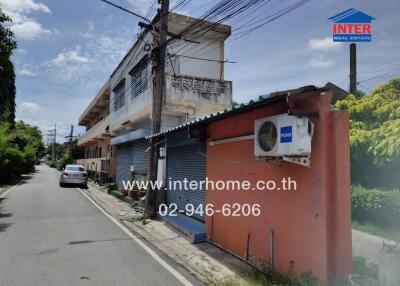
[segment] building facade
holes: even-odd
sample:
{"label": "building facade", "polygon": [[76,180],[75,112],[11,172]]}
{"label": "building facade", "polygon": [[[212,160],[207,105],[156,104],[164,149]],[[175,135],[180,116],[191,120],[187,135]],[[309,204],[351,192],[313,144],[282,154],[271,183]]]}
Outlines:
{"label": "building facade", "polygon": [[[352,258],[351,225],[349,116],[347,112],[333,109],[330,101],[338,96],[326,89],[310,86],[299,89],[274,93],[267,97],[186,123],[147,137],[157,136],[166,149],[163,153],[166,161],[166,191],[165,202],[172,209],[177,209],[180,215],[190,212],[195,225],[204,221],[205,239],[261,268],[269,265],[280,272],[309,273],[324,283],[330,280],[346,280],[351,271]],[[281,158],[259,157],[255,156],[255,120],[270,118],[278,115],[307,118],[313,123],[307,127],[312,136],[309,166],[299,165]],[[241,182],[247,181],[251,189],[230,189],[227,184],[217,188],[218,182]],[[284,178],[296,183],[295,189],[285,191],[280,184]],[[278,185],[273,189],[256,189],[257,183],[271,181]],[[193,187],[170,184],[183,180],[198,183]],[[282,129],[276,129],[274,138],[282,138]],[[299,157],[290,157],[298,163],[307,159]],[[167,214],[166,219],[177,220]],[[199,183],[206,180],[215,184]],[[252,211],[257,204],[258,212]],[[183,227],[188,224],[186,217]],[[201,237],[199,232],[194,234]]]}
{"label": "building facade", "polygon": [[[230,107],[232,103],[232,83],[224,80],[224,42],[229,36],[231,31],[229,26],[209,23],[210,28],[194,38],[177,40],[172,44],[168,46],[168,54],[166,58],[165,87],[165,97],[163,101],[161,128],[163,130],[185,122],[199,116]],[[116,181],[121,188],[122,182],[131,179],[133,175],[147,176],[148,166],[148,146],[145,137],[150,134],[153,88],[153,69],[151,57],[151,49],[154,45],[154,38],[150,31],[144,30],[130,50],[112,74],[110,78],[110,102],[109,129],[112,136],[111,144],[116,152]],[[170,12],[168,20],[168,29],[169,35],[175,35],[194,24],[198,19],[176,14]],[[158,24],[157,16],[152,23],[157,30]]]}
{"label": "building facade", "polygon": [[83,149],[84,155],[82,159],[77,160],[77,164],[84,166],[92,179],[100,180],[104,182],[115,180],[115,153],[112,148],[111,143],[111,133],[109,129],[110,119],[109,113],[110,107],[110,82],[107,81],[96,96],[82,114],[79,119],[79,125],[85,127],[86,129],[85,133],[81,134],[78,139],[78,146]]}

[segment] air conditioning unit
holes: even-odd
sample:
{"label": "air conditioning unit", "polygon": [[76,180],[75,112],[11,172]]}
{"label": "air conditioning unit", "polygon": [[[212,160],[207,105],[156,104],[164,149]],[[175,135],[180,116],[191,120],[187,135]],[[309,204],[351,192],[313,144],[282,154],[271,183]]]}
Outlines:
{"label": "air conditioning unit", "polygon": [[260,157],[309,157],[311,153],[311,142],[314,129],[314,125],[310,119],[306,117],[291,116],[286,114],[279,115],[255,120],[254,148],[255,156]]}

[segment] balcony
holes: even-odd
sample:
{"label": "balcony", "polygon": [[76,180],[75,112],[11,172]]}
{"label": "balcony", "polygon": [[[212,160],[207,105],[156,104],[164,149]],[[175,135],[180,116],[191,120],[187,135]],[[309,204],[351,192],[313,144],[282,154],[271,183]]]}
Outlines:
{"label": "balcony", "polygon": [[107,129],[110,120],[109,116],[108,116],[103,119],[97,123],[80,136],[78,140],[78,145],[81,146],[89,144],[96,143],[97,140],[102,140],[110,137],[110,133]]}
{"label": "balcony", "polygon": [[188,113],[191,115],[203,115],[222,110],[231,106],[232,102],[232,82],[191,76],[175,76],[170,74],[166,74],[166,95],[165,110],[170,111],[184,113]]}
{"label": "balcony", "polygon": [[[166,97],[163,106],[163,114],[179,116],[192,115],[203,115],[223,110],[230,107],[232,103],[232,82],[189,76],[176,76],[166,73]],[[111,113],[110,128],[112,132],[124,130],[129,130],[128,125],[134,125],[138,122],[143,122],[143,120],[149,120],[151,116],[152,102],[151,98],[152,92],[151,80],[149,82],[147,90],[134,98],[130,98],[130,90],[128,89],[125,95],[125,105],[118,110]],[[180,124],[178,122],[172,125]]]}

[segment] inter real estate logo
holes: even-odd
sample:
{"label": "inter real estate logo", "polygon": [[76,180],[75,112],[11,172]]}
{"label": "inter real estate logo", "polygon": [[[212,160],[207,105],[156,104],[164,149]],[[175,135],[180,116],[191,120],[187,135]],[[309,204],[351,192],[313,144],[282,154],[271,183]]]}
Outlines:
{"label": "inter real estate logo", "polygon": [[360,11],[351,8],[327,19],[333,21],[333,42],[369,42],[372,40],[371,29],[371,23],[375,18],[364,13]]}

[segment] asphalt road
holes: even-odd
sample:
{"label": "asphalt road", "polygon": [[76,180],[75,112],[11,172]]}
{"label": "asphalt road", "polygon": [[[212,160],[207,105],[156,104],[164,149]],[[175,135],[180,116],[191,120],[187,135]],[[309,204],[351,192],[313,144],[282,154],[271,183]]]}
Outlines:
{"label": "asphalt road", "polygon": [[58,186],[59,173],[45,166],[39,166],[34,174],[0,199],[0,286],[47,285],[152,285],[182,285],[182,281],[168,271],[168,267],[175,269],[186,279],[194,284],[198,284],[190,274],[163,256],[159,254],[167,266],[162,264],[151,256],[136,242],[108,218],[75,188],[62,188]]}

